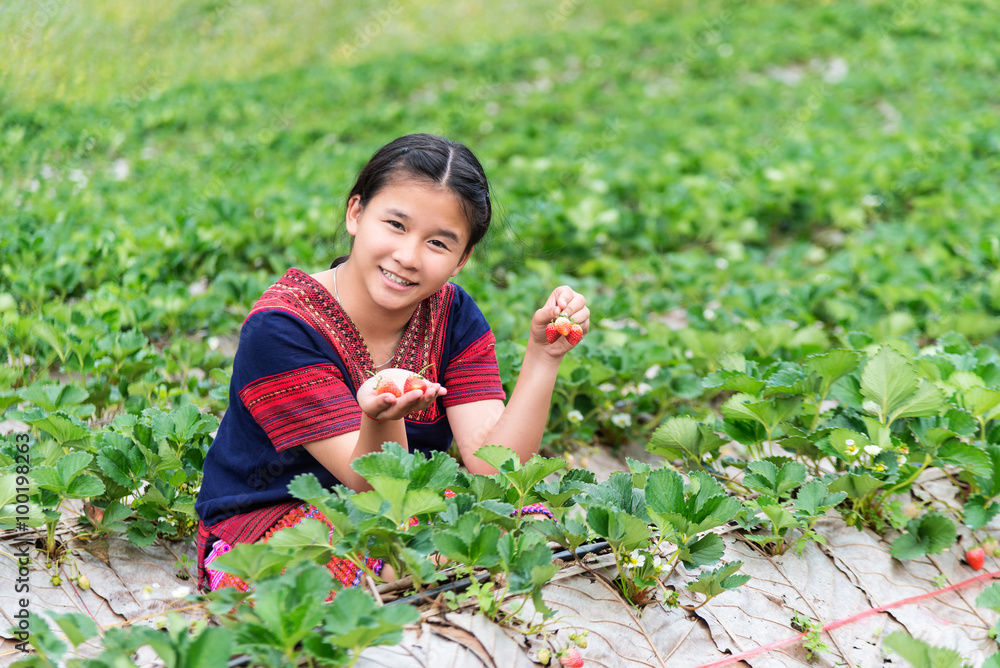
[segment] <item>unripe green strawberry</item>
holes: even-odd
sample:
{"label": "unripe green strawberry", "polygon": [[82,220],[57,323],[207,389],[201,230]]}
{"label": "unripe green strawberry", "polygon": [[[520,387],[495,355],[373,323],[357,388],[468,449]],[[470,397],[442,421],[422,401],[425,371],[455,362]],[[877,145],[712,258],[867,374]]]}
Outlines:
{"label": "unripe green strawberry", "polygon": [[537,656],[537,661],[541,664],[546,666],[550,664],[551,658],[551,653],[549,649],[544,647],[538,651]]}
{"label": "unripe green strawberry", "polygon": [[90,590],[90,583],[89,578],[85,574],[81,574],[78,578],[77,583],[80,588],[84,590]]}
{"label": "unripe green strawberry", "polygon": [[989,556],[994,557],[998,556],[998,548],[1000,548],[1000,545],[996,539],[990,537],[982,542],[982,546],[986,555]]}
{"label": "unripe green strawberry", "polygon": [[579,633],[575,633],[570,635],[570,639],[578,648],[585,649],[587,646],[587,636],[589,632],[585,630]]}

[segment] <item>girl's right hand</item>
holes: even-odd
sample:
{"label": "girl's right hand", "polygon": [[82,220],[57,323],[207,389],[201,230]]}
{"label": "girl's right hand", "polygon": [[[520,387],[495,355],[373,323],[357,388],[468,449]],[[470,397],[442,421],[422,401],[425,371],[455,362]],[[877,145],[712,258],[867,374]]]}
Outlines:
{"label": "girl's right hand", "polygon": [[383,370],[365,382],[358,390],[357,399],[362,411],[371,418],[378,420],[398,420],[411,413],[421,411],[429,407],[437,398],[446,394],[446,388],[440,384],[428,382],[423,390],[415,389],[398,397],[388,391],[378,392],[378,385],[385,380],[390,380],[401,393],[407,378],[414,373],[404,369],[394,368]]}

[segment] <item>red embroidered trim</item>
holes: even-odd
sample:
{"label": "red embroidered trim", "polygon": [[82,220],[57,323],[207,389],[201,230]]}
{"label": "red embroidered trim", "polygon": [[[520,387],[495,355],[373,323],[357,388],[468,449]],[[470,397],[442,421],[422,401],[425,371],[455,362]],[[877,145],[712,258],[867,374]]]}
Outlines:
{"label": "red embroidered trim", "polygon": [[451,360],[443,383],[448,391],[443,400],[445,407],[488,399],[506,400],[506,396],[503,391],[495,354],[495,338],[492,331],[487,331],[456,358]]}
{"label": "red embroidered trim", "polygon": [[[268,310],[281,310],[297,317],[321,334],[337,352],[347,368],[353,386],[357,388],[376,372],[367,347],[354,324],[326,288],[311,276],[293,267],[276,283],[267,289],[251,310],[249,315]],[[433,382],[437,382],[443,353],[448,311],[453,300],[456,287],[448,282],[436,293],[418,304],[397,347],[393,366],[418,371],[425,368],[423,375]],[[432,422],[442,415],[437,401],[426,410],[410,415],[409,419]]]}
{"label": "red embroidered trim", "polygon": [[265,431],[278,452],[294,446],[350,432],[360,428],[360,408],[347,388],[337,367],[331,364],[298,369],[275,377],[262,379],[248,385],[238,392],[240,397],[255,420]]}

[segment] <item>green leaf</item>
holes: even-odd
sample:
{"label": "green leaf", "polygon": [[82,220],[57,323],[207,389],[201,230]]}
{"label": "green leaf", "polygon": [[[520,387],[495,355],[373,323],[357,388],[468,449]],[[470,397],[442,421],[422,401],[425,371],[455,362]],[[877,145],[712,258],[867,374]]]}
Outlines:
{"label": "green leaf", "polygon": [[49,617],[53,619],[66,636],[73,646],[75,648],[85,641],[98,635],[98,629],[97,625],[91,617],[81,613],[64,613],[48,612]]}
{"label": "green leaf", "polygon": [[883,645],[900,655],[915,668],[962,668],[966,665],[960,654],[953,649],[932,646],[921,640],[912,637],[905,632],[897,631],[890,634],[884,638]]}
{"label": "green leaf", "polygon": [[829,488],[830,492],[843,492],[851,499],[857,501],[866,497],[870,492],[883,486],[882,482],[872,477],[868,472],[861,474],[846,474],[830,483]]}
{"label": "green leaf", "polygon": [[936,465],[943,467],[947,465],[953,465],[964,469],[975,476],[984,476],[990,474],[992,462],[990,456],[981,449],[973,445],[956,440],[945,443],[938,449]]}
{"label": "green leaf", "polygon": [[950,547],[955,541],[957,537],[957,531],[953,521],[937,512],[930,512],[918,518],[911,520],[907,526],[907,533],[901,535],[895,539],[890,547],[890,554],[894,557],[901,560],[908,560],[942,552]]}
{"label": "green leaf", "polygon": [[691,569],[701,566],[713,564],[719,561],[723,556],[725,547],[723,541],[716,533],[706,533],[682,547],[679,552],[679,558],[687,569]]}
{"label": "green leaf", "polygon": [[901,417],[910,417],[936,415],[946,405],[947,400],[938,388],[929,382],[922,382],[913,366],[904,356],[887,346],[883,346],[864,368],[861,378],[861,393],[877,405],[880,419],[889,423]]}
{"label": "green leaf", "polygon": [[803,365],[814,372],[822,379],[823,385],[822,394],[825,396],[835,382],[856,369],[862,356],[858,351],[843,349],[834,349],[822,354],[813,355],[808,357],[803,361]]}
{"label": "green leaf", "polygon": [[847,496],[846,492],[828,493],[828,486],[819,480],[811,480],[800,487],[793,503],[794,509],[806,517],[818,517],[844,500]]}
{"label": "green leaf", "polygon": [[518,458],[517,454],[514,450],[498,445],[484,445],[478,449],[474,453],[476,457],[482,460],[499,471],[507,465],[510,469],[514,468],[508,462],[518,463]]}
{"label": "green leaf", "polygon": [[263,578],[277,575],[288,565],[288,556],[282,552],[277,551],[267,543],[235,544],[230,551],[221,555],[212,562],[212,569],[231,574],[248,582],[257,582]]}
{"label": "green leaf", "polygon": [[69,453],[60,459],[56,465],[56,469],[61,479],[64,483],[68,483],[75,476],[86,468],[94,458],[91,454],[78,451]]}
{"label": "green leaf", "polygon": [[595,533],[605,539],[615,550],[628,552],[646,544],[652,534],[646,522],[621,510],[606,506],[592,505],[587,510],[587,523]]}
{"label": "green leaf", "polygon": [[98,496],[105,492],[105,487],[102,481],[96,477],[89,474],[82,474],[73,478],[63,493],[66,498],[76,498],[80,499]]}
{"label": "green leaf", "polygon": [[61,445],[74,445],[85,444],[91,439],[91,431],[80,419],[61,412],[49,414],[45,417],[25,420],[30,425],[48,434]]}
{"label": "green leaf", "polygon": [[1000,511],[1000,504],[995,497],[989,497],[977,494],[970,497],[964,506],[963,513],[963,520],[966,526],[972,529],[977,530],[989,524],[992,520]]}
{"label": "green leaf", "polygon": [[1000,584],[993,583],[982,591],[977,597],[975,603],[977,607],[984,607],[1000,613]]}
{"label": "green leaf", "polygon": [[806,469],[804,465],[798,462],[788,462],[779,469],[771,462],[764,460],[751,462],[746,469],[751,472],[745,476],[742,483],[754,491],[780,498],[786,496],[793,490],[804,482],[806,477]]}
{"label": "green leaf", "polygon": [[710,599],[726,591],[738,588],[750,580],[752,576],[746,575],[734,575],[743,565],[743,561],[735,561],[723,565],[716,569],[709,571],[703,571],[695,581],[688,584],[686,588],[690,591],[703,594]]}
{"label": "green leaf", "polygon": [[206,627],[188,645],[185,668],[214,668],[228,664],[233,654],[234,633],[229,629],[221,627]]}

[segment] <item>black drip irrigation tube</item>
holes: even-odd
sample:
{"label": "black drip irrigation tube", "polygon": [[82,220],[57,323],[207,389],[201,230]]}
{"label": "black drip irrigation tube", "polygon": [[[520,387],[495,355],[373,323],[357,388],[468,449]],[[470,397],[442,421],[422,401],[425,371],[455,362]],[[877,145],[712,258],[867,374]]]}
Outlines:
{"label": "black drip irrigation tube", "polygon": [[[425,600],[428,597],[450,591],[463,590],[471,584],[472,579],[467,577],[427,591],[391,601],[385,605],[393,605]],[[574,559],[603,550],[609,547],[607,540],[578,547],[574,551],[566,550],[553,554],[553,559],[563,560]],[[242,656],[231,660],[226,664],[228,668],[235,668],[248,665],[250,661],[250,656]],[[488,571],[475,576],[476,582],[481,582],[489,576]]]}
{"label": "black drip irrigation tube", "polygon": [[[472,578],[467,577],[427,591],[390,601],[385,605],[391,605],[422,601],[442,593],[453,591],[462,591],[472,583]],[[578,558],[585,555],[600,551],[608,547],[608,543],[604,541],[579,547],[574,551],[564,550],[553,555],[553,559],[566,560],[572,558]],[[485,572],[475,576],[476,581],[481,582],[489,577],[489,573]]]}

